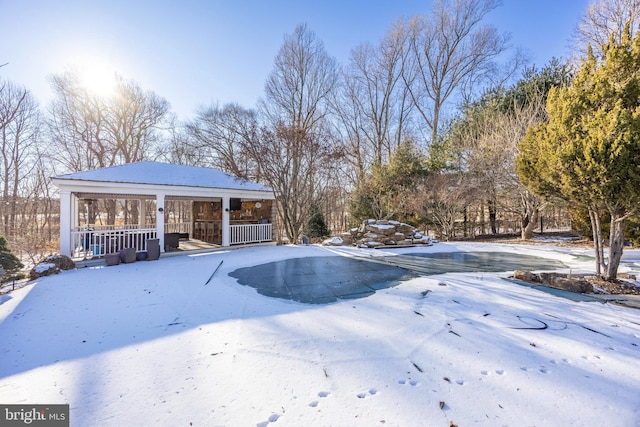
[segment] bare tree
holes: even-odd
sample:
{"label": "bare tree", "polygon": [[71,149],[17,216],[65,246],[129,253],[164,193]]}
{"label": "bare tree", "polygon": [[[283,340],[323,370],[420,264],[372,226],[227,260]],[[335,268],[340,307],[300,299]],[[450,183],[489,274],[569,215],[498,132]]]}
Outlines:
{"label": "bare tree", "polygon": [[51,150],[52,158],[60,164],[65,171],[78,171],[113,165],[116,149],[107,137],[104,122],[104,108],[98,97],[93,97],[81,85],[79,77],[76,73],[68,71],[63,74],[51,76],[51,83],[55,98],[50,107],[49,122],[49,128],[53,145]]}
{"label": "bare tree", "polygon": [[30,194],[22,191],[21,183],[33,170],[35,163],[34,157],[40,129],[41,117],[37,103],[31,94],[26,88],[20,87],[9,82],[3,82],[0,86],[0,154],[2,162],[2,171],[0,177],[2,187],[0,211],[4,234],[10,240],[14,239],[18,232],[17,220],[20,213],[19,208],[24,205]]}
{"label": "bare tree", "polygon": [[330,181],[326,178],[331,175],[331,166],[336,156],[333,142],[327,139],[328,133],[321,130],[317,132],[310,132],[284,126],[279,126],[273,131],[264,127],[255,141],[247,141],[244,148],[252,158],[259,160],[263,178],[275,191],[279,221],[284,230],[289,243],[297,243],[302,233],[314,204],[320,197],[321,191]]}
{"label": "bare tree", "polygon": [[608,43],[612,35],[615,43],[620,44],[626,23],[629,23],[630,35],[632,39],[640,28],[640,0],[599,0],[591,3],[575,29],[572,40],[575,51],[582,57],[586,56],[587,46],[591,46],[593,54],[597,57],[602,57],[602,46]]}
{"label": "bare tree", "polygon": [[215,105],[199,111],[196,118],[187,124],[186,128],[189,138],[187,142],[191,152],[197,152],[204,163],[215,167],[241,178],[259,181],[260,177],[259,168],[255,160],[250,157],[244,147],[254,141],[257,130],[257,118],[255,112],[244,108],[237,104],[228,104],[221,108]]}
{"label": "bare tree", "polygon": [[154,152],[155,147],[163,137],[162,132],[168,128],[168,123],[170,106],[166,100],[151,91],[143,91],[138,84],[132,81],[128,81],[118,77],[116,81],[115,95],[107,100],[105,122],[109,137],[113,139],[113,143],[116,149],[117,163],[130,163],[142,160]]}
{"label": "bare tree", "polygon": [[400,20],[391,27],[377,48],[367,42],[362,44],[352,51],[349,66],[343,75],[343,89],[340,93],[340,97],[336,102],[336,110],[348,137],[347,141],[351,143],[348,150],[353,152],[360,177],[372,163],[383,164],[400,144],[407,130],[407,121],[411,106],[408,89],[402,80],[406,40],[408,34],[406,25]]}
{"label": "bare tree", "polygon": [[166,162],[185,165],[202,166],[209,164],[209,159],[207,153],[203,150],[195,148],[198,145],[193,143],[192,139],[186,124],[172,127],[168,143],[165,150],[159,154],[158,158]]}
{"label": "bare tree", "polygon": [[437,157],[434,149],[439,141],[439,133],[446,102],[451,98],[470,90],[474,84],[491,76],[496,71],[495,59],[507,49],[508,37],[499,34],[493,26],[480,26],[484,17],[499,5],[499,0],[435,0],[430,16],[414,16],[409,23],[411,32],[408,41],[411,54],[408,58],[410,64],[405,67],[404,78],[420,117],[430,133],[430,142],[432,149],[432,157]]}
{"label": "bare tree", "polygon": [[427,224],[432,225],[436,230],[439,238],[449,241],[456,237],[456,224],[474,196],[473,191],[463,182],[466,178],[466,174],[456,173],[440,173],[436,172],[429,175],[423,183],[419,185],[415,196],[412,200],[415,210],[428,219]]}
{"label": "bare tree", "polygon": [[265,85],[265,98],[259,102],[260,112],[267,121],[273,125],[280,124],[306,132],[321,124],[329,112],[328,104],[336,87],[338,79],[338,71],[337,64],[334,58],[328,55],[321,40],[305,25],[298,25],[292,34],[286,36],[284,42],[275,59],[274,68],[269,76]]}
{"label": "bare tree", "polygon": [[107,97],[101,97],[91,93],[83,87],[78,75],[72,70],[60,75],[54,75],[51,79],[55,97],[51,106],[49,126],[52,138],[56,145],[56,159],[67,170],[76,171],[138,161],[150,156],[164,129],[164,122],[169,116],[169,103],[152,92],[144,92],[136,83],[117,77],[114,95]]}
{"label": "bare tree", "polygon": [[285,40],[275,59],[274,68],[265,85],[265,95],[259,104],[259,112],[265,126],[252,143],[244,147],[258,165],[264,179],[276,192],[278,215],[290,243],[296,243],[309,216],[313,201],[320,198],[320,192],[325,181],[321,174],[330,167],[335,153],[333,139],[328,127],[329,103],[337,84],[338,76],[336,60],[326,53],[323,43],[304,25],[299,25]]}

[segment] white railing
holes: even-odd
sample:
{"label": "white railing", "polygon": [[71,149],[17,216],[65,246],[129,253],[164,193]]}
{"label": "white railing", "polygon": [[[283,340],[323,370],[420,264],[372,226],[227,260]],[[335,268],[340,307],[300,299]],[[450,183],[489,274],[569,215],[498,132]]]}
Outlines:
{"label": "white railing", "polygon": [[192,237],[192,223],[188,222],[190,223],[165,223],[165,233],[188,233],[190,237],[191,235]]}
{"label": "white railing", "polygon": [[120,230],[135,230],[143,228],[140,224],[122,224],[110,225],[92,224],[88,227],[86,225],[75,227],[74,231],[88,231],[89,228],[94,231],[99,231]]}
{"label": "white railing", "polygon": [[[144,228],[134,225],[131,229],[111,228],[104,226],[89,230],[79,227],[71,232],[73,252],[72,257],[76,259],[87,259],[99,257],[103,257],[107,254],[116,253],[125,248],[135,248],[137,252],[148,250],[145,242],[149,239],[158,239],[156,228]],[[230,226],[230,245],[238,244],[255,243],[272,241],[272,224],[239,224]],[[191,233],[191,224],[185,223],[181,224],[166,224],[165,231],[170,232]]]}
{"label": "white railing", "polygon": [[134,248],[138,251],[147,251],[146,242],[149,239],[157,239],[156,228],[133,228],[131,229],[101,229],[73,231],[71,232],[73,252],[72,257],[86,259],[96,257],[102,257],[107,254],[114,253],[126,248]]}
{"label": "white railing", "polygon": [[261,242],[272,241],[272,224],[243,224],[241,225],[230,225],[230,245],[236,244],[255,243]]}

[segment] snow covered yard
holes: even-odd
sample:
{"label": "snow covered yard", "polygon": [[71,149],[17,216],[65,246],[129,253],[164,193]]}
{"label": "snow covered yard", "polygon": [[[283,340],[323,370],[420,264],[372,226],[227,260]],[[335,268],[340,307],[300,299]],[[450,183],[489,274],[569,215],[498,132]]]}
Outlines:
{"label": "snow covered yard", "polygon": [[[0,403],[70,403],[72,426],[166,425],[171,426],[412,426],[487,425],[536,426],[637,425],[640,419],[640,310],[595,302],[575,302],[501,279],[513,273],[460,273],[417,277],[363,299],[348,299],[329,304],[305,304],[263,296],[227,275],[238,268],[296,257],[341,256],[317,246],[300,247],[258,247],[115,266],[81,269],[43,278],[0,299]],[[525,246],[497,244],[440,243],[420,251],[509,251],[561,260],[574,272],[592,270],[591,252],[551,246]]]}

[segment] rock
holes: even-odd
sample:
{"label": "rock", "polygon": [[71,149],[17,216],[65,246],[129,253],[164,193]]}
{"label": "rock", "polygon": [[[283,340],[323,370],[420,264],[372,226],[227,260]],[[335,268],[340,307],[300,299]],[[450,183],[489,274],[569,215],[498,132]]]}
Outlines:
{"label": "rock", "polygon": [[[384,246],[420,244],[429,245],[432,243],[431,237],[425,236],[413,227],[407,224],[392,220],[379,220],[369,219],[362,222],[358,228],[353,228],[348,232],[339,234],[343,245],[354,245],[360,247],[370,248]],[[332,239],[328,239],[322,243],[326,245],[331,244]]]}
{"label": "rock", "polygon": [[69,257],[61,255],[54,255],[46,258],[32,269],[29,273],[30,280],[34,280],[40,277],[47,276],[58,273],[62,270],[70,270],[75,268],[75,264]]}
{"label": "rock", "polygon": [[40,263],[31,270],[29,274],[30,280],[34,280],[40,277],[56,274],[60,271],[56,265],[52,263]]}
{"label": "rock", "polygon": [[422,236],[420,239],[416,238],[412,239],[413,244],[414,243],[426,245],[432,245],[433,241],[432,240],[429,236]]}
{"label": "rock", "polygon": [[344,240],[340,237],[334,237],[323,241],[323,245],[328,246],[341,246],[344,244]]}
{"label": "rock", "polygon": [[513,275],[514,279],[520,280],[532,283],[540,283],[540,277],[537,275],[527,270],[515,270]]}
{"label": "rock", "polygon": [[53,255],[46,258],[43,262],[48,263],[52,263],[56,265],[60,270],[71,270],[76,268],[75,264],[69,257],[62,255]]}
{"label": "rock", "polygon": [[[377,247],[382,246],[385,244],[381,242],[371,241],[369,241],[364,243],[364,247],[373,248]],[[359,247],[363,247],[362,245]]]}
{"label": "rock", "polygon": [[539,275],[541,283],[546,286],[558,289],[579,293],[593,293],[593,285],[582,277],[574,276],[568,276],[557,273],[540,273]]}
{"label": "rock", "polygon": [[545,273],[535,274],[526,270],[515,270],[513,277],[516,279],[525,281],[531,283],[537,283],[549,287],[562,290],[579,293],[593,293],[594,289],[593,284],[586,280],[584,276],[579,276],[556,273]]}
{"label": "rock", "polygon": [[348,232],[344,233],[343,233],[339,236],[343,241],[343,245],[351,245],[354,243],[354,239],[352,233]]}

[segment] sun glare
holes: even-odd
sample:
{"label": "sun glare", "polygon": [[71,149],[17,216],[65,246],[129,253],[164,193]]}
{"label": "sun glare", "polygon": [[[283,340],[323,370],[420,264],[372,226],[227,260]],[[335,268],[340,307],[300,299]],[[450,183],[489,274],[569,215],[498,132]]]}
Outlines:
{"label": "sun glare", "polygon": [[108,97],[114,94],[116,83],[116,73],[112,68],[98,62],[93,62],[89,63],[85,63],[77,67],[81,85],[89,92],[100,97]]}

